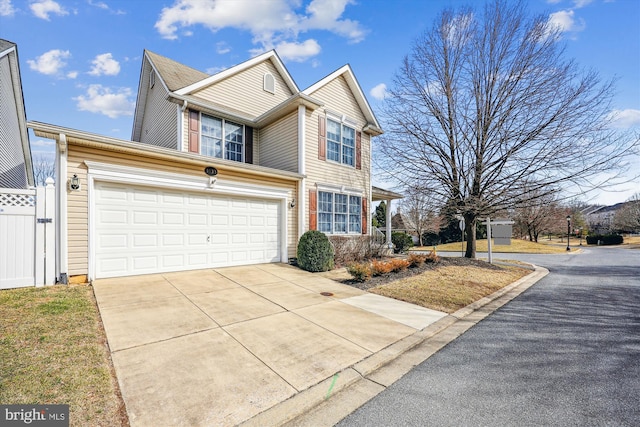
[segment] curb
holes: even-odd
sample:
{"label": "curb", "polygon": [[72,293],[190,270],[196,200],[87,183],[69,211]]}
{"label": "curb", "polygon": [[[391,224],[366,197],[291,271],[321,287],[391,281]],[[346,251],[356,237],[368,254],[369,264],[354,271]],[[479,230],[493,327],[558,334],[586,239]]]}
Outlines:
{"label": "curb", "polygon": [[451,314],[347,368],[342,371],[241,423],[242,427],[263,426],[332,426],[367,402],[403,376],[416,366],[427,359],[499,308],[518,296],[549,273],[547,269],[533,265],[535,271],[505,287]]}

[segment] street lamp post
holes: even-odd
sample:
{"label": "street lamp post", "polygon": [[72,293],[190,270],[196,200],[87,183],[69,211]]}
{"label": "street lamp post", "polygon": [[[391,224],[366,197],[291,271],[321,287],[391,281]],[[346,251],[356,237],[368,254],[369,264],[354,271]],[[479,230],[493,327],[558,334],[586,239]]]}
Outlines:
{"label": "street lamp post", "polygon": [[566,218],[567,220],[567,246],[566,250],[569,251],[570,251],[570,244],[569,246],[570,240],[570,230],[571,218],[569,214]]}

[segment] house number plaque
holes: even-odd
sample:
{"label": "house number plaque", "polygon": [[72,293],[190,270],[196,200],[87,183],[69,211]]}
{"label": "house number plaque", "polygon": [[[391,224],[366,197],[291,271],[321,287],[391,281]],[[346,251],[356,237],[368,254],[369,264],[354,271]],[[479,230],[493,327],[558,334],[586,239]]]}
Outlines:
{"label": "house number plaque", "polygon": [[210,166],[204,169],[205,174],[206,174],[209,176],[214,176],[218,174],[218,170],[214,167]]}

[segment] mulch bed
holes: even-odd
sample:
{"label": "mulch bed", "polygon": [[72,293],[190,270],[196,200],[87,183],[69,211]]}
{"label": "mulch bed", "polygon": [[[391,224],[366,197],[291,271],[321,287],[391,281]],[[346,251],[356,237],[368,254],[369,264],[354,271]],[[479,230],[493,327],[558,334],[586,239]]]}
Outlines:
{"label": "mulch bed", "polygon": [[391,273],[379,276],[375,276],[364,282],[361,282],[350,279],[340,280],[340,282],[366,291],[377,286],[382,285],[397,280],[413,276],[418,275],[424,272],[446,266],[470,266],[494,270],[501,270],[501,267],[494,265],[482,260],[459,257],[439,257],[438,261],[434,263],[433,262],[425,263],[421,267],[408,268],[399,272]]}

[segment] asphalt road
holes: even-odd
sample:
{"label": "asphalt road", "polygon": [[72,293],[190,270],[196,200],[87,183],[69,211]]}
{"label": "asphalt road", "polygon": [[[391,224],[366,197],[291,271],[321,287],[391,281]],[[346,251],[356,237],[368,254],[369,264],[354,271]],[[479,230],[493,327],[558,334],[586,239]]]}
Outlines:
{"label": "asphalt road", "polygon": [[640,426],[640,250],[595,247],[578,254],[548,255],[517,255],[495,254],[494,259],[512,258],[526,260],[548,268],[551,273],[517,298],[501,308],[434,355],[341,422],[340,426]]}

